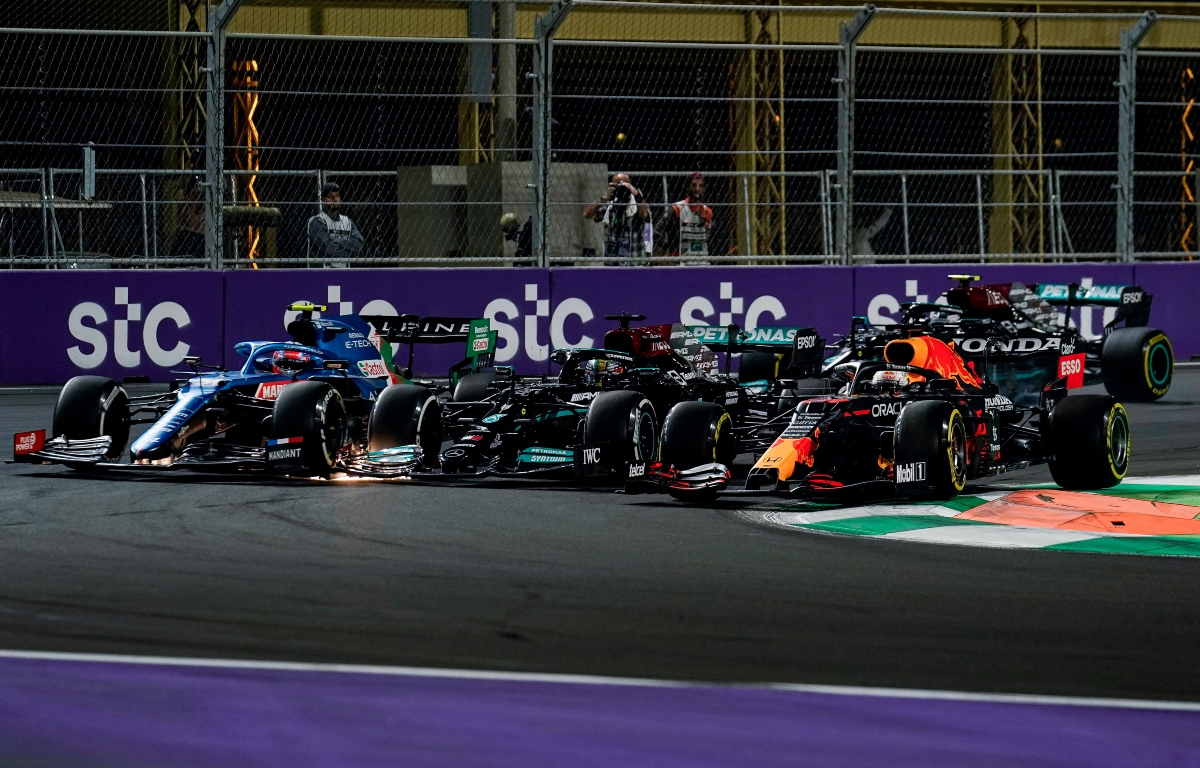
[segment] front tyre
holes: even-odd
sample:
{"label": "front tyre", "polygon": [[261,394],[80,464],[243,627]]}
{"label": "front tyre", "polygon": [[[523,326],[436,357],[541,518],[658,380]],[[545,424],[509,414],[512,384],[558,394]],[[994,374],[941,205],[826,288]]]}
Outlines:
{"label": "front tyre", "polygon": [[1050,414],[1047,432],[1049,448],[1054,457],[1049,463],[1051,475],[1057,484],[1067,490],[1091,490],[1107,488],[1117,485],[1124,477],[1128,469],[1131,445],[1128,415],[1123,405],[1111,397],[1103,395],[1072,395],[1059,402]]}
{"label": "front tyre", "polygon": [[76,376],[69,380],[61,391],[55,407],[52,426],[53,437],[64,437],[69,440],[95,438],[105,436],[111,437],[111,444],[104,457],[108,461],[118,461],[123,454],[129,437],[130,427],[130,412],[128,395],[122,386],[112,379],[99,376]]}
{"label": "front tyre", "polygon": [[[660,445],[660,461],[678,471],[682,471],[709,464],[716,463],[731,467],[737,452],[736,438],[733,433],[731,416],[720,406],[711,402],[687,401],[676,404],[669,412],[664,423]],[[711,498],[717,493],[714,489],[686,491],[671,489],[670,494],[675,498],[692,501]]]}
{"label": "front tyre", "polygon": [[897,473],[902,467],[909,468],[923,464],[929,490],[925,495],[937,499],[952,499],[964,489],[967,473],[967,440],[964,416],[958,408],[944,401],[929,400],[914,402],[905,407],[897,419],[894,434],[894,460]]}
{"label": "front tyre", "polygon": [[339,451],[346,445],[347,427],[346,411],[341,395],[327,383],[320,381],[305,381],[292,384],[282,389],[274,405],[269,438],[273,440],[300,437],[300,463],[311,475],[328,476],[337,461]]}
{"label": "front tyre", "polygon": [[1166,334],[1154,328],[1140,327],[1125,327],[1116,329],[1104,339],[1101,351],[1101,359],[1105,388],[1114,397],[1128,401],[1150,401],[1160,399],[1169,391],[1173,377],[1174,360],[1172,346]]}
{"label": "front tyre", "polygon": [[657,445],[657,423],[653,406],[641,393],[625,390],[598,393],[589,406],[584,425],[584,442],[588,444],[607,443],[611,446],[605,453],[605,462],[610,468],[629,461],[653,460]]}
{"label": "front tyre", "polygon": [[370,416],[368,432],[368,450],[375,451],[409,445],[420,445],[426,467],[436,465],[442,441],[441,409],[434,392],[424,387],[406,384],[389,386],[380,394]]}

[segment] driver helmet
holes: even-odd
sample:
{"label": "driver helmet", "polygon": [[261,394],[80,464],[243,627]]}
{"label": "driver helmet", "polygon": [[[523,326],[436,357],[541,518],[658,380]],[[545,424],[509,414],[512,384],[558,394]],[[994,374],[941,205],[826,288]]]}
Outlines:
{"label": "driver helmet", "polygon": [[583,368],[585,384],[592,386],[601,386],[605,378],[618,375],[624,372],[624,366],[618,361],[596,358],[585,361]]}
{"label": "driver helmet", "polygon": [[886,370],[879,370],[872,377],[871,382],[877,391],[893,390],[920,381],[924,381],[924,377],[904,371]]}

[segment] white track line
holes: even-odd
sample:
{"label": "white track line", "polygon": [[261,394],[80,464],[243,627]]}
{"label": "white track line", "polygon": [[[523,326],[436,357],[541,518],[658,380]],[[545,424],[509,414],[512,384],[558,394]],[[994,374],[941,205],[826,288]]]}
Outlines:
{"label": "white track line", "polygon": [[725,684],[706,682],[563,674],[510,672],[420,667],[309,663],[151,656],[7,650],[0,650],[0,659],[8,659],[207,668],[355,674],[467,680],[672,688],[733,688],[771,690],[830,695],[1036,705],[1092,707],[1193,712],[1200,713],[1200,702],[1195,702],[992,693],[974,693],[957,691],[784,683],[747,683]]}

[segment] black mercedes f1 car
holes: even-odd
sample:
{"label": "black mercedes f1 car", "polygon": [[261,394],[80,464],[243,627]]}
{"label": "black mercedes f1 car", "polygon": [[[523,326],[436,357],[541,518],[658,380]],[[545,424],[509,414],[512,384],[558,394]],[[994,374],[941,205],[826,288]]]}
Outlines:
{"label": "black mercedes f1 car", "polygon": [[[729,463],[738,451],[764,450],[787,425],[798,398],[788,383],[819,373],[826,344],[811,328],[761,328],[749,333],[738,328],[689,328],[679,325],[632,326],[645,316],[623,314],[606,316],[620,325],[606,334],[602,348],[555,350],[550,359],[561,368],[557,377],[520,377],[504,365],[465,376],[445,395],[421,385],[393,386],[380,395],[380,403],[404,402],[409,418],[394,440],[411,444],[407,449],[423,473],[457,477],[494,476],[625,480],[630,462],[645,462],[665,452],[668,456],[691,457],[694,478],[725,482]],[[743,381],[719,371],[716,351],[760,353],[783,378]],[[385,339],[394,335],[385,318],[369,318]]]}

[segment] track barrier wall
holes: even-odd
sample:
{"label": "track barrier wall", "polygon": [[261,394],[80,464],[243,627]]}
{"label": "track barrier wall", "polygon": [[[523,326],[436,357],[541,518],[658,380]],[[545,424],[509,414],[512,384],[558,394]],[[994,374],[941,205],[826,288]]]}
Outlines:
{"label": "track barrier wall", "polygon": [[[558,347],[598,345],[612,324],[603,315],[624,312],[646,313],[649,323],[739,324],[746,328],[769,325],[815,326],[828,340],[847,331],[852,314],[863,315],[875,323],[890,322],[903,302],[933,300],[951,285],[947,273],[966,272],[981,275],[984,281],[1136,283],[1155,296],[1150,322],[1170,334],[1179,361],[1200,353],[1200,330],[1194,304],[1200,294],[1200,263],[1082,263],[1045,265],[1016,264],[728,267],[385,269],[224,271],[135,270],[121,271],[10,271],[0,281],[0,303],[4,332],[0,337],[0,385],[57,384],[82,373],[163,382],[174,379],[185,355],[200,355],[207,364],[240,367],[241,360],[232,347],[241,340],[286,338],[286,305],[300,299],[329,305],[329,313],[411,313],[426,316],[488,316],[499,333],[497,361],[526,374],[550,373],[549,352]],[[443,375],[464,351],[456,345],[418,347],[414,368],[423,375]],[[1102,333],[1105,308],[1074,308],[1071,320],[1089,336]]]}

